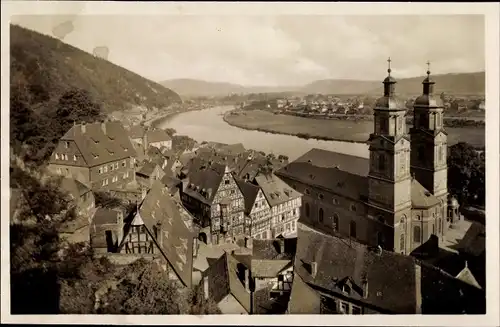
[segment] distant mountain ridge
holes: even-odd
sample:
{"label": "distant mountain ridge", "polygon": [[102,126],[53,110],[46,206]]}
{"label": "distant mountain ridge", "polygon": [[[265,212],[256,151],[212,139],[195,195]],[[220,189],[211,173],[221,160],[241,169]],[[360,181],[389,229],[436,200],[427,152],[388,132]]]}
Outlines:
{"label": "distant mountain ridge", "polygon": [[126,69],[63,42],[53,37],[46,35],[15,25],[10,25],[11,77],[11,87],[30,95],[32,105],[39,103],[56,100],[69,89],[76,88],[88,91],[98,102],[102,103],[102,108],[108,112],[125,110],[132,106],[138,106],[162,108],[181,101],[180,96],[175,92]]}
{"label": "distant mountain ridge", "polygon": [[[318,80],[300,87],[274,87],[258,86],[246,87],[241,85],[229,83],[211,82],[192,79],[178,79],[159,82],[163,85],[171,89],[184,96],[222,96],[234,93],[240,94],[261,93],[293,92],[303,94],[336,94],[340,95],[359,94],[375,95],[381,93],[383,89],[382,77],[380,81],[372,81],[341,79],[334,79]],[[443,93],[458,95],[485,95],[485,72],[474,72],[472,73],[455,73],[432,75],[433,80],[436,82],[435,89],[435,93]],[[395,78],[397,79],[396,90],[397,94],[412,95],[422,94],[422,82],[425,76],[398,79],[396,74]]]}

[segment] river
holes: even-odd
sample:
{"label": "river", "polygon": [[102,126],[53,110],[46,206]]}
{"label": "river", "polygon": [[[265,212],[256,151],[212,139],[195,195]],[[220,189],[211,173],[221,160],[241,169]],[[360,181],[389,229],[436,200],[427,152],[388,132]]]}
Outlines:
{"label": "river", "polygon": [[176,130],[178,135],[186,135],[194,139],[199,142],[206,141],[210,141],[230,144],[241,143],[248,149],[253,149],[267,153],[282,154],[288,156],[290,161],[294,160],[308,151],[313,148],[318,148],[361,157],[369,157],[368,144],[336,141],[327,141],[308,139],[308,140],[293,136],[267,133],[263,132],[246,130],[231,126],[223,120],[223,114],[228,111],[234,109],[234,106],[221,106],[199,111],[192,111],[179,114],[167,118],[155,125],[159,128],[172,128]]}

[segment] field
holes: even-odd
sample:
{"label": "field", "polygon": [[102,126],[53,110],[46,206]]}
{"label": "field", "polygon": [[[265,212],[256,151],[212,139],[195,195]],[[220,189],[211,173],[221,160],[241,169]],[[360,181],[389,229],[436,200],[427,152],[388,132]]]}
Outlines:
{"label": "field", "polygon": [[[251,110],[242,112],[234,112],[226,114],[224,118],[227,123],[234,126],[246,129],[263,131],[280,134],[294,135],[305,138],[315,138],[327,140],[332,140],[352,142],[365,142],[368,138],[370,133],[373,129],[373,121],[353,121],[327,120],[297,117],[288,115],[274,114],[270,112],[259,110]],[[448,144],[452,145],[459,142],[466,142],[471,144],[476,147],[484,147],[485,143],[485,131],[484,127],[448,127],[446,130],[448,134]]]}

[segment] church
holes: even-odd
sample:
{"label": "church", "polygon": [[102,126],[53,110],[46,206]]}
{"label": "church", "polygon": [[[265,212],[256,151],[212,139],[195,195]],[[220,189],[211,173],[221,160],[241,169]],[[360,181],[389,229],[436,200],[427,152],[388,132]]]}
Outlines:
{"label": "church", "polygon": [[325,232],[373,246],[379,245],[386,250],[408,254],[428,240],[433,234],[441,239],[449,225],[447,214],[448,199],[447,182],[447,134],[443,127],[443,107],[440,97],[433,94],[434,84],[429,69],[423,83],[423,92],[414,102],[413,125],[409,130],[406,125],[406,103],[396,96],[396,81],[391,72],[389,59],[388,75],[384,80],[384,94],[375,102],[373,130],[367,142],[369,146],[369,159],[318,149],[313,149],[275,173],[303,195],[301,221]]}

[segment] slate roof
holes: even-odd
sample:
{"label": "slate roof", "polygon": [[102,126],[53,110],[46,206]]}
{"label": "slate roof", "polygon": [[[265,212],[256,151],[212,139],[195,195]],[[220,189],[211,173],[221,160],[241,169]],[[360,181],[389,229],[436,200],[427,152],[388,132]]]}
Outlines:
{"label": "slate roof", "polygon": [[475,256],[483,255],[485,251],[485,226],[477,222],[472,222],[471,226],[470,226],[462,240],[461,240],[457,246],[457,249],[461,252]]}
{"label": "slate roof", "polygon": [[247,312],[250,312],[250,293],[246,291],[244,283],[238,275],[239,269],[238,265],[240,264],[236,258],[226,252],[207,269],[205,273],[208,277],[209,289],[209,296],[217,303],[223,300],[227,295],[231,294],[242,306]]}
{"label": "slate roof", "polygon": [[146,162],[142,168],[136,173],[139,174],[149,177],[153,174],[154,171],[157,166],[157,164],[152,162]]}
{"label": "slate roof", "polygon": [[146,136],[147,134],[147,142],[150,143],[162,142],[167,141],[171,141],[172,139],[164,130],[160,129],[155,129],[151,130],[148,130]]}
{"label": "slate roof", "polygon": [[262,191],[271,208],[282,203],[298,198],[303,195],[295,190],[274,174],[260,174],[255,177],[255,181]]}
{"label": "slate roof", "polygon": [[[294,272],[298,275],[307,283],[326,291],[342,294],[340,282],[350,280],[360,288],[365,278],[368,283],[368,292],[364,299],[365,294],[359,294],[352,289],[350,296],[383,310],[396,313],[416,313],[416,293],[415,263],[414,258],[382,250],[380,254],[356,242],[349,242],[343,239],[299,227],[298,236],[297,253],[295,259]],[[311,274],[310,265],[313,261],[317,262],[317,272],[315,278]],[[292,297],[292,301],[299,301],[293,305],[303,304],[301,297]]]}
{"label": "slate roof", "polygon": [[437,205],[441,202],[431,193],[422,186],[416,179],[412,179],[411,184],[411,192],[412,208],[429,208]]}
{"label": "slate roof", "polygon": [[70,194],[74,199],[78,199],[85,194],[91,191],[91,189],[90,188],[79,181],[72,178],[64,177],[60,180],[59,187]]}
{"label": "slate roof", "polygon": [[414,102],[414,106],[416,107],[420,106],[434,108],[440,108],[444,107],[442,101],[439,96],[422,94],[423,95],[418,96]]}
{"label": "slate roof", "polygon": [[88,167],[91,167],[136,156],[136,152],[126,131],[121,123],[117,121],[85,124],[83,128],[81,124],[72,126],[61,139],[61,141],[74,141],[81,153]]}
{"label": "slate roof", "polygon": [[235,179],[237,184],[241,191],[243,195],[245,203],[245,213],[249,215],[251,211],[255,202],[257,195],[259,191],[259,187],[250,183],[244,181],[239,179]]}
{"label": "slate roof", "polygon": [[472,273],[468,267],[467,266],[455,277],[458,279],[468,284],[478,288],[480,289],[481,287]]}
{"label": "slate roof", "polygon": [[[253,240],[252,245],[252,259],[261,260],[293,260],[296,253],[297,247],[297,238],[280,238],[282,239],[268,240],[261,240],[257,239]],[[281,252],[281,247],[282,243],[284,245],[283,252]]]}
{"label": "slate roof", "polygon": [[368,176],[369,172],[369,159],[367,158],[354,156],[335,152],[316,148],[315,147],[294,161],[292,162],[307,162],[315,166],[320,167],[333,168],[337,167],[341,170],[349,173],[361,176]]}
{"label": "slate roof", "polygon": [[288,305],[288,314],[321,314],[321,297],[318,292],[314,290],[303,281],[299,274],[294,273],[293,283],[290,298]]}
{"label": "slate roof", "polygon": [[341,170],[340,169],[314,166],[310,163],[304,162],[293,162],[276,172],[276,175],[286,178],[286,177],[297,180],[308,185],[324,188],[333,192],[355,200],[368,197],[368,178]]}
{"label": "slate roof", "polygon": [[[365,158],[347,155],[320,149],[312,149],[301,157],[276,172],[278,176],[297,180],[308,185],[324,188],[336,193],[355,200],[366,199],[368,195],[369,158]],[[439,200],[429,192],[415,179],[412,179],[411,186],[412,206],[415,208],[428,208],[439,204]]]}
{"label": "slate roof", "polygon": [[161,224],[162,238],[162,244],[160,248],[164,257],[170,264],[184,285],[191,288],[192,280],[193,258],[193,239],[194,235],[191,228],[192,218],[184,207],[179,202],[174,200],[161,182],[157,180],[153,184],[140,206],[134,220],[143,222],[146,227],[153,236],[153,225]]}
{"label": "slate roof", "polygon": [[129,134],[131,139],[136,139],[143,138],[144,135],[146,131],[147,130],[143,127],[145,126],[137,125],[132,125],[134,126],[130,126],[129,129],[128,134]]}
{"label": "slate roof", "polygon": [[378,99],[377,98],[374,108],[376,110],[381,110],[400,111],[405,111],[407,110],[404,101],[399,98],[395,96],[384,96]]}
{"label": "slate roof", "polygon": [[212,203],[225,173],[226,167],[222,165],[218,164],[212,164],[211,166],[205,169],[200,170],[192,172],[189,174],[187,186],[184,188],[183,192],[205,203],[210,204]]}

